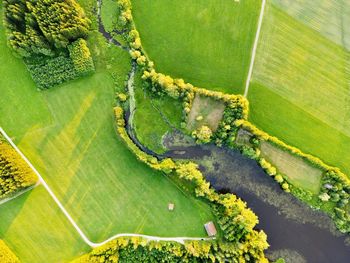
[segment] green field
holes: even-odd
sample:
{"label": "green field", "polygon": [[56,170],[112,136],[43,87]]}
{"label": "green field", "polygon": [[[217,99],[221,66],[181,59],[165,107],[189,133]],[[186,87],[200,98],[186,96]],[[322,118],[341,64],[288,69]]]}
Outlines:
{"label": "green field", "polygon": [[316,1],[302,0],[294,1],[296,0],[272,0],[272,3],[284,10],[290,15],[314,30],[320,33],[332,41],[350,50],[350,27],[348,26],[350,22],[350,2],[343,0],[320,0]]}
{"label": "green field", "polygon": [[349,64],[349,52],[310,27],[289,15],[269,2],[266,10],[254,67],[252,82],[250,86],[248,97],[251,107],[250,120],[265,131],[306,152],[319,157],[329,164],[340,167],[344,172],[350,174],[350,156],[348,152],[350,145],[350,100],[349,83],[350,79]]}
{"label": "green field", "polygon": [[176,100],[168,96],[156,97],[152,96],[151,92],[145,91],[142,88],[142,82],[140,74],[135,74],[135,91],[136,109],[133,123],[137,136],[141,143],[157,153],[162,153],[166,150],[162,143],[162,137],[169,131],[171,131],[175,128],[180,130],[180,124],[182,120],[183,108],[180,100]]}
{"label": "green field", "polygon": [[61,211],[43,186],[40,186],[0,206],[0,236],[23,263],[41,263],[67,262],[85,253],[90,250]]}
{"label": "green field", "polygon": [[193,1],[181,0],[176,1],[168,0],[132,0],[134,19],[142,40],[143,45],[150,58],[154,61],[158,72],[169,74],[173,77],[182,78],[186,81],[200,87],[231,93],[243,93],[244,85],[247,75],[261,4],[261,0],[247,0],[236,2],[232,0],[222,1],[214,0],[210,1],[204,0]]}
{"label": "green field", "polygon": [[294,185],[301,188],[312,192],[313,194],[318,195],[320,188],[321,183],[322,171],[312,166],[304,160],[289,153],[268,142],[262,142],[261,147],[261,152],[263,157],[270,162],[273,166],[277,168],[280,173],[287,177],[290,182]]}
{"label": "green field", "polygon": [[[71,82],[46,91],[38,92],[22,61],[13,57],[5,42],[4,28],[1,26],[0,35],[1,59],[7,62],[0,65],[0,72],[3,76],[0,80],[0,124],[39,171],[65,207],[91,241],[99,242],[119,233],[139,233],[163,236],[205,236],[203,223],[213,218],[209,205],[182,191],[168,178],[137,161],[135,157],[118,138],[113,126],[114,80],[110,73],[117,75],[117,84],[122,87],[126,75],[130,69],[130,61],[128,53],[105,43],[99,34],[93,32],[89,40],[89,46],[95,60],[96,72],[93,76]],[[61,235],[59,226],[54,232],[50,227],[51,220],[41,222],[39,227],[51,229],[50,235],[44,236],[40,242],[20,242],[21,230],[19,226],[24,223],[28,232],[37,232],[37,228],[27,223],[32,219],[25,217],[18,217],[14,214],[6,223],[1,215],[1,228],[17,223],[10,236],[8,231],[3,230],[1,238],[7,241],[16,236],[19,240],[11,245],[14,251],[23,251],[28,247],[37,245],[36,250],[45,250],[45,245]],[[68,251],[64,251],[65,245],[57,252],[62,255],[80,251],[81,245],[70,244],[67,240]],[[39,204],[44,195],[34,194],[32,202]],[[168,201],[175,203],[176,209],[172,213],[167,210]],[[31,260],[24,253],[24,260]],[[23,198],[22,206],[28,205]],[[75,234],[73,229],[71,235]]]}

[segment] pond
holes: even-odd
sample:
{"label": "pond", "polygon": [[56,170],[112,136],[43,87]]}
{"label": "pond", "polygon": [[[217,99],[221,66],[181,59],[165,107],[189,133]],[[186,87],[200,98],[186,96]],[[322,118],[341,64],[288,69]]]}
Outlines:
{"label": "pond", "polygon": [[255,161],[244,156],[238,151],[220,148],[213,145],[202,146],[191,144],[190,140],[183,140],[184,136],[180,135],[180,139],[173,136],[168,137],[165,141],[166,146],[170,149],[165,155],[176,159],[190,159],[198,163],[205,177],[217,191],[234,193],[247,202],[248,206],[258,215],[260,221],[257,227],[264,230],[267,234],[270,247],[266,253],[272,257],[281,256],[285,257],[288,263],[306,262],[311,263],[350,263],[350,246],[346,246],[346,236],[342,235],[336,229],[330,218],[322,212],[313,210],[289,194],[281,190],[278,184],[261,169]]}

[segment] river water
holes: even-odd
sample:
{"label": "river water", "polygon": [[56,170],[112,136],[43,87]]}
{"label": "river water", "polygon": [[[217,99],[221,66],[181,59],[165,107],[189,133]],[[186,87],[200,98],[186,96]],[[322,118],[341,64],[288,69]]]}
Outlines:
{"label": "river water", "polygon": [[202,146],[191,144],[189,139],[183,145],[170,136],[164,142],[170,150],[165,155],[177,159],[190,159],[198,163],[205,177],[217,191],[234,193],[247,202],[248,206],[258,215],[260,221],[257,228],[262,229],[266,232],[270,246],[267,252],[271,257],[278,255],[284,256],[288,263],[350,263],[350,246],[346,246],[346,236],[340,234],[336,229],[330,218],[322,212],[313,210],[289,194],[281,190],[278,184],[259,167],[255,161],[243,156],[240,152],[221,148],[211,145]]}

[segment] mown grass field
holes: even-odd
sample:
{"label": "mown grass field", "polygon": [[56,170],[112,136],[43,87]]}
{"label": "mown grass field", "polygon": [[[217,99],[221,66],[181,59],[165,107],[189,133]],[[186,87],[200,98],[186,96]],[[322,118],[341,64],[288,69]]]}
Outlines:
{"label": "mown grass field", "polygon": [[[299,19],[295,18],[268,2],[263,24],[253,72],[253,76],[248,95],[251,110],[250,115],[250,120],[265,131],[304,151],[319,157],[329,164],[337,166],[350,175],[350,156],[347,151],[350,147],[350,90],[349,52],[343,47],[329,40],[329,38],[317,31],[305,19],[303,24],[300,19],[303,10],[299,9]],[[322,16],[323,21],[327,14],[326,9],[313,17]],[[304,16],[309,16],[307,7]]]}
{"label": "mown grass field", "polygon": [[292,184],[303,189],[310,191],[314,194],[318,195],[320,188],[321,183],[322,171],[321,170],[311,166],[311,165],[302,159],[292,155],[292,154],[283,150],[272,144],[267,142],[263,142],[260,149],[261,149],[262,156],[266,159],[276,167],[280,173],[287,177]]}
{"label": "mown grass field", "polygon": [[282,1],[278,0],[272,0],[272,3],[281,8],[294,18],[326,37],[330,40],[344,47],[348,50],[350,50],[350,27],[348,26],[350,22],[350,2],[342,0],[320,0],[316,1],[302,0],[297,1],[293,0],[286,0]]}
{"label": "mown grass field", "polygon": [[174,77],[181,78],[197,86],[229,93],[243,93],[244,85],[247,75],[261,4],[261,0],[246,0],[238,2],[233,1],[209,1],[203,0],[195,1],[179,0],[175,1],[169,0],[132,0],[133,14],[137,29],[140,33],[143,45],[150,58],[154,61],[158,72],[169,74]]}
{"label": "mown grass field", "polygon": [[180,125],[182,120],[183,109],[181,100],[176,100],[168,96],[164,96],[160,98],[152,97],[151,92],[145,91],[143,90],[141,76],[138,72],[135,76],[135,83],[134,81],[135,91],[136,109],[133,123],[137,136],[141,143],[157,153],[162,153],[166,150],[162,143],[162,138],[168,131],[172,131],[173,128],[180,129]]}
{"label": "mown grass field", "polygon": [[0,236],[23,263],[27,263],[68,262],[76,257],[85,253],[90,250],[61,211],[43,186],[38,187],[0,206]]}
{"label": "mown grass field", "polygon": [[[117,76],[117,84],[121,86],[130,67],[129,54],[115,47],[108,46],[97,33],[93,33],[89,40],[89,45],[94,57],[97,70],[93,76],[70,82],[50,90],[38,92],[21,60],[14,58],[6,46],[4,30],[1,25],[0,37],[1,59],[0,72],[3,76],[0,80],[0,124],[39,171],[62,203],[84,232],[93,242],[100,242],[117,233],[139,233],[163,236],[205,236],[203,225],[207,220],[213,220],[213,216],[207,204],[183,192],[170,180],[137,161],[135,157],[118,138],[113,126],[114,79],[110,76],[113,71]],[[26,207],[26,216],[17,213],[13,214],[4,210],[0,217],[1,238],[10,243],[11,248],[19,253],[24,262],[37,262],[32,260],[36,254],[29,256],[31,250],[49,254],[53,259],[45,262],[61,262],[74,254],[78,255],[82,250],[82,244],[70,241],[75,235],[74,229],[65,228],[49,217],[39,220],[38,225],[32,224],[34,215],[45,214],[46,206],[42,204],[43,200],[49,203],[52,210],[57,212],[57,218],[61,217],[56,208],[45,194],[30,194],[30,204],[24,198],[19,206]],[[54,241],[59,246],[62,238],[67,235],[67,241],[54,253],[45,251]],[[25,228],[26,234],[41,235],[43,237],[21,239]],[[168,201],[175,203],[175,211],[171,212],[167,210]],[[39,229],[49,229],[49,235],[45,232],[41,233]],[[10,206],[8,210],[18,211]],[[6,230],[12,225],[11,232]],[[86,7],[91,4],[86,1]]]}

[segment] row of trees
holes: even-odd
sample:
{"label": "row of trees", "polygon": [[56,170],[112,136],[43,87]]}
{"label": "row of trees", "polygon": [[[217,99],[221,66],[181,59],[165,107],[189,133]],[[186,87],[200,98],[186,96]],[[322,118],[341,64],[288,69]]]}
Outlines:
{"label": "row of trees", "polygon": [[157,262],[172,263],[190,263],[194,262],[211,263],[218,262],[255,263],[266,263],[269,261],[251,258],[244,253],[242,253],[243,247],[249,249],[243,244],[237,244],[220,242],[215,240],[209,241],[186,241],[185,244],[174,242],[158,241],[160,242],[151,241],[147,242],[147,240],[140,237],[120,237],[108,243],[73,261],[72,263],[93,263],[108,262],[112,263],[123,262],[136,262],[153,263]]}
{"label": "row of trees", "polygon": [[85,39],[88,35],[89,29],[91,22],[85,15],[83,10],[75,0],[4,0],[5,16],[5,24],[7,31],[8,44],[16,54],[24,59],[33,78],[39,88],[48,88],[64,82],[90,73],[94,71],[94,67],[90,52]]}
{"label": "row of trees", "polygon": [[27,164],[9,144],[5,140],[0,140],[0,198],[4,198],[12,195],[20,190],[28,187],[36,183],[37,177],[31,169]]}

